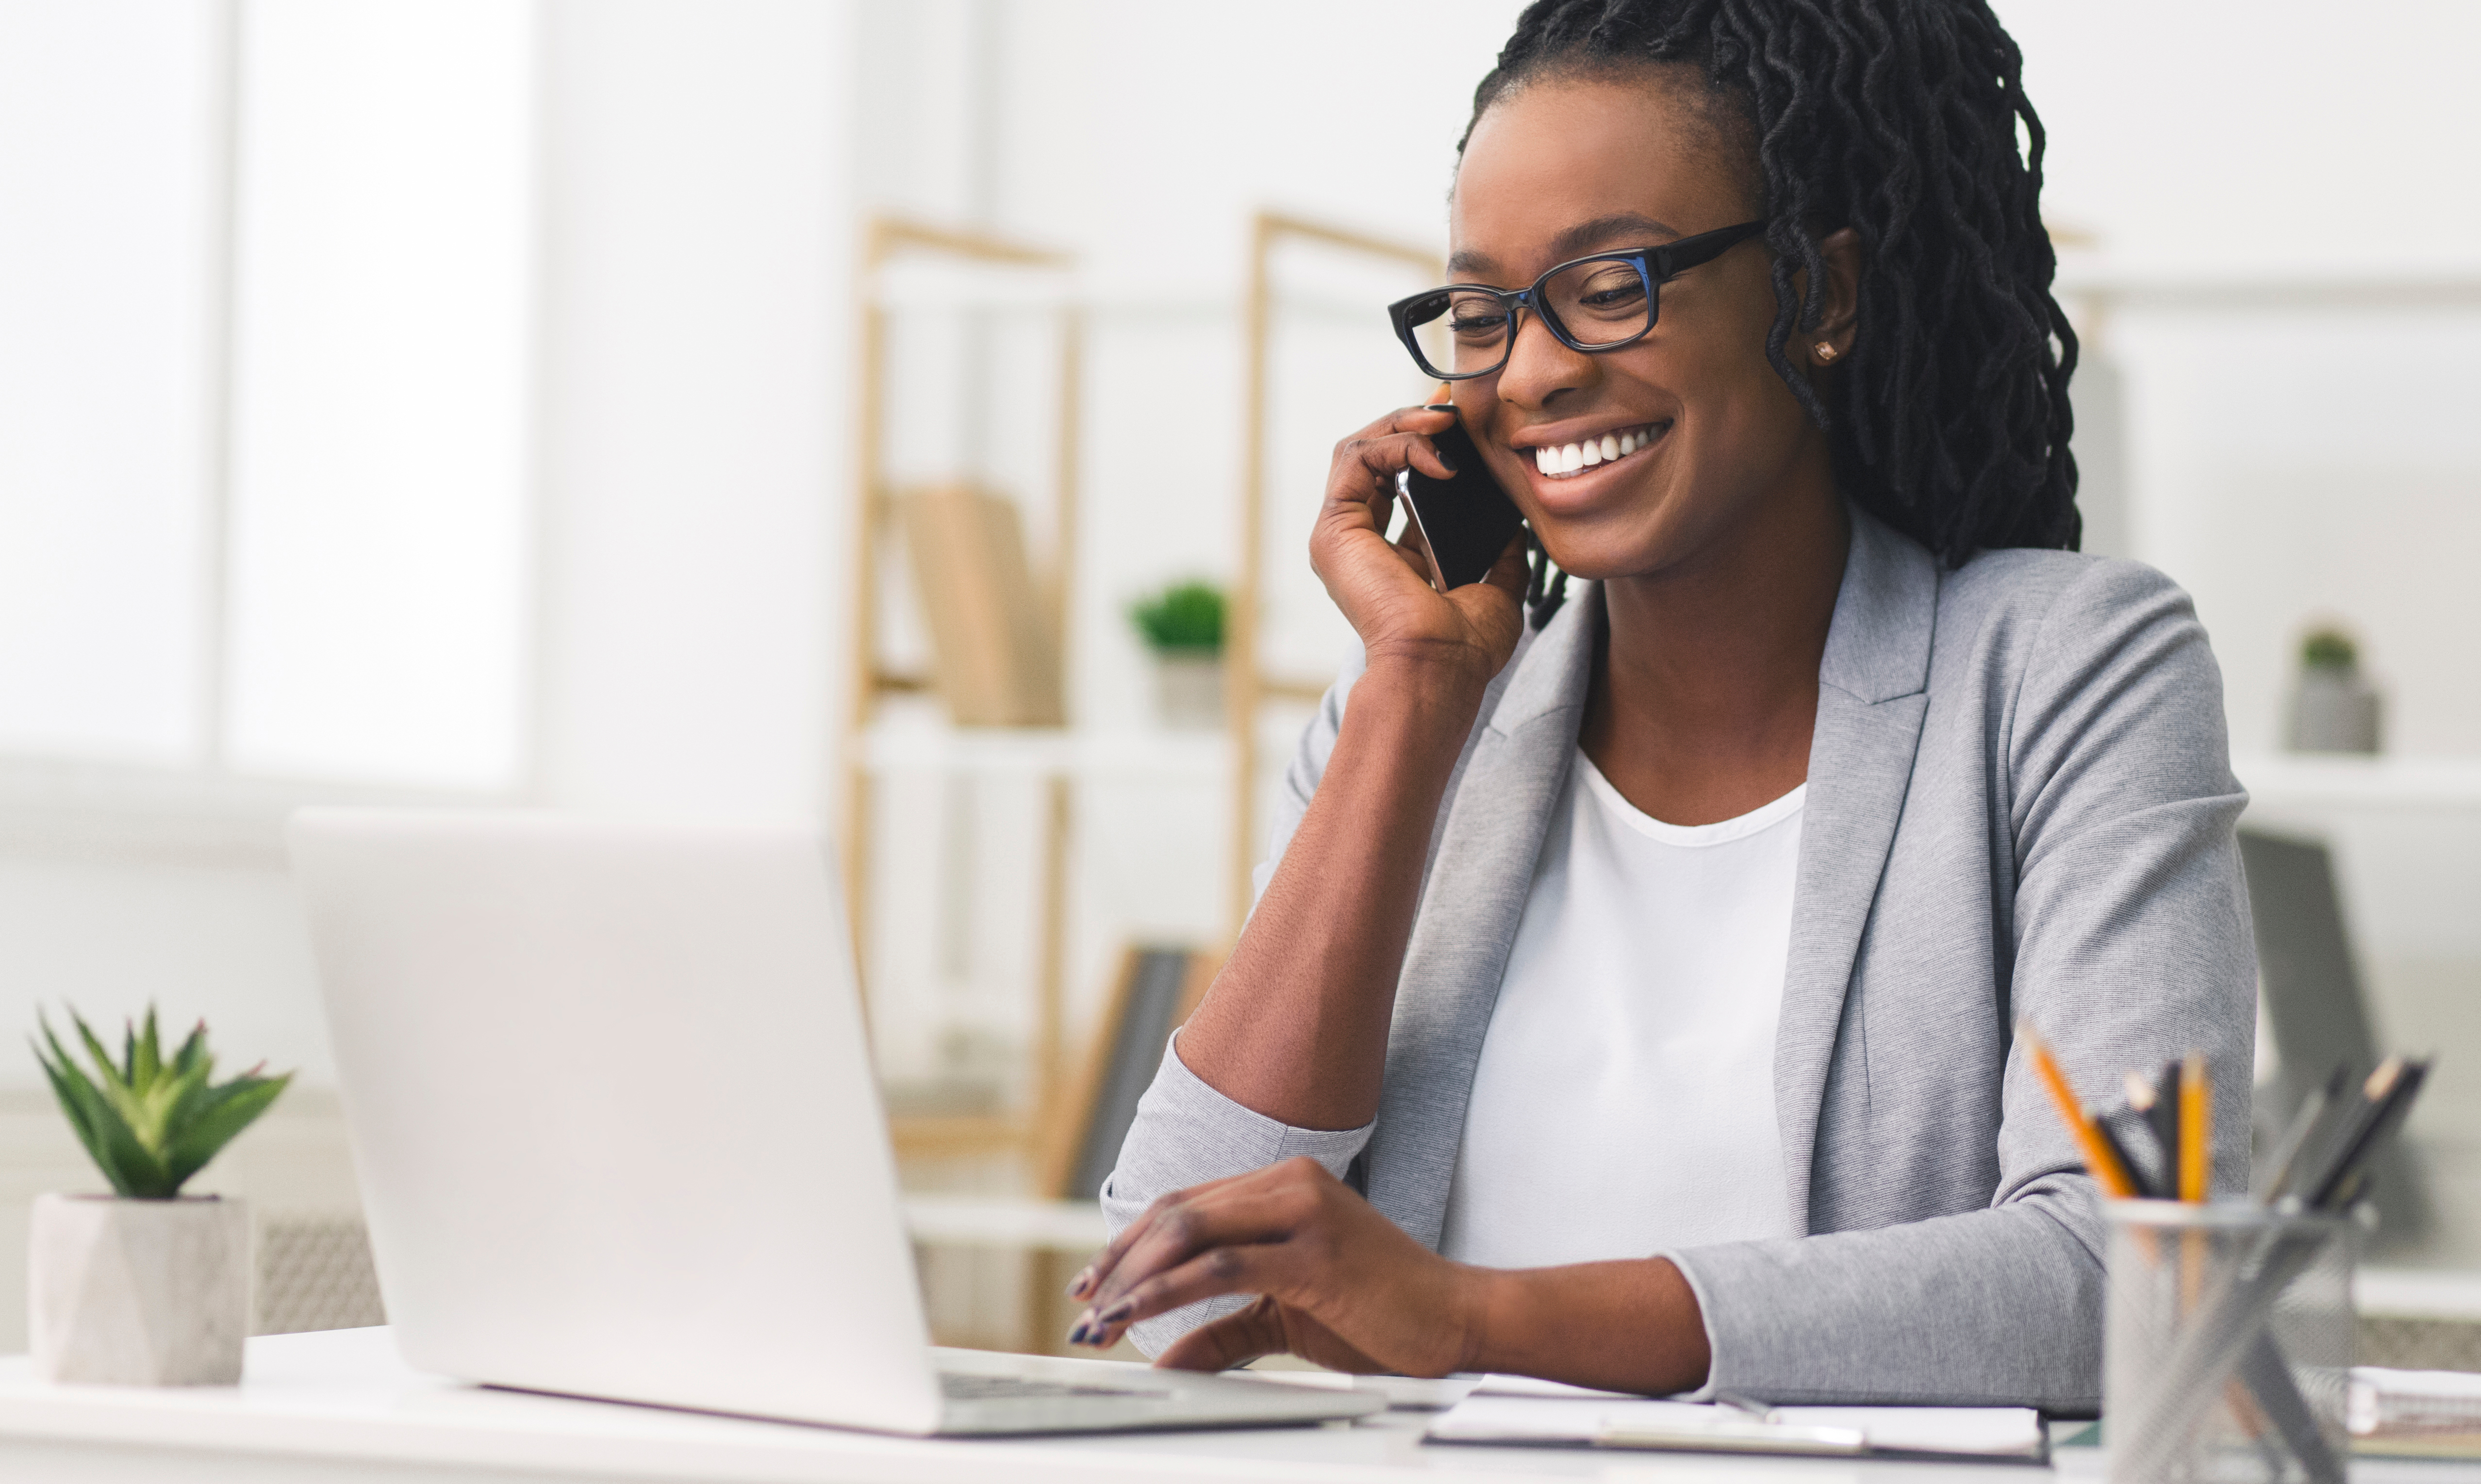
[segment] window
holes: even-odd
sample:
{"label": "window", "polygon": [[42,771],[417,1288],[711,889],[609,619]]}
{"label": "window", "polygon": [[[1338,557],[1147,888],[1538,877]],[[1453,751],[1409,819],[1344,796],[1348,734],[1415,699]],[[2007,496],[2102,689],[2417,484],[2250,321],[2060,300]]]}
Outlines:
{"label": "window", "polygon": [[503,0],[124,0],[71,6],[19,1],[0,13],[0,752],[277,776],[499,790],[524,782],[533,523],[529,454],[534,253],[534,8]]}

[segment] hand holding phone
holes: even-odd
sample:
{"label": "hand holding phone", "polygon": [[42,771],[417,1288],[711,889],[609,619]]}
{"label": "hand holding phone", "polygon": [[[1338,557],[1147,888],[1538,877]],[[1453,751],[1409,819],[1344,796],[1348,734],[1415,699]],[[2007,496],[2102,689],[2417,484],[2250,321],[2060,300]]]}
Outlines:
{"label": "hand holding phone", "polygon": [[[1439,480],[1410,468],[1398,474],[1398,488],[1431,555],[1434,586],[1442,592],[1483,580],[1525,523],[1520,511],[1490,473],[1476,445],[1458,421],[1431,440],[1456,472],[1449,480]],[[1454,411],[1452,404],[1433,404],[1428,410]]]}

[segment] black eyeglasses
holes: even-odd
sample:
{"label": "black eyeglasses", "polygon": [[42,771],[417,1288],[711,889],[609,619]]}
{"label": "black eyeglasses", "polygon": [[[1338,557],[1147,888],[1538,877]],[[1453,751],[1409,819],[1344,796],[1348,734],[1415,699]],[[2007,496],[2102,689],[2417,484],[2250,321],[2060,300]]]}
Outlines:
{"label": "black eyeglasses", "polygon": [[1553,267],[1528,290],[1506,291],[1479,285],[1451,285],[1411,296],[1388,307],[1394,328],[1425,375],[1451,381],[1491,375],[1507,363],[1524,310],[1532,309],[1554,337],[1575,351],[1593,353],[1614,351],[1641,340],[1657,324],[1660,284],[1766,229],[1762,220],[1691,236],[1662,247],[1589,256]]}

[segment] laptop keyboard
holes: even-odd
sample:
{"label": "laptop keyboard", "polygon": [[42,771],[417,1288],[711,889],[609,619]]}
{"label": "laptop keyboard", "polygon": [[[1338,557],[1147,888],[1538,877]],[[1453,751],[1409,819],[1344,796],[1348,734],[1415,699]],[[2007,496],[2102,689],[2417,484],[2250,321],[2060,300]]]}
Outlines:
{"label": "laptop keyboard", "polygon": [[971,1373],[940,1372],[944,1397],[951,1400],[986,1400],[1086,1396],[1161,1397],[1170,1393],[1160,1391],[1066,1384],[1022,1377]]}

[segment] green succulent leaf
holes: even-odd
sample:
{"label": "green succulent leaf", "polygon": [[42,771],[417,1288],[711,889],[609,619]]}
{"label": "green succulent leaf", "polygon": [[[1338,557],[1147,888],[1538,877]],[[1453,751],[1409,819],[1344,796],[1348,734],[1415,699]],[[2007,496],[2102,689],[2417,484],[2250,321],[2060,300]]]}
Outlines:
{"label": "green succulent leaf", "polygon": [[65,1051],[46,1022],[41,1028],[52,1056],[41,1059],[72,1126],[106,1179],[119,1195],[144,1197],[152,1194],[162,1183],[161,1163],[152,1158],[111,1097],[108,1086],[98,1087]]}
{"label": "green succulent leaf", "polygon": [[245,1075],[207,1091],[198,1111],[175,1136],[166,1153],[167,1169],[176,1188],[211,1160],[227,1144],[271,1106],[289,1084],[292,1073],[271,1080]]}
{"label": "green succulent leaf", "polygon": [[257,1069],[221,1084],[212,1082],[214,1062],[201,1023],[167,1061],[156,1012],[150,1007],[142,1026],[128,1026],[118,1062],[74,1009],[68,1013],[94,1071],[92,1077],[69,1054],[39,1011],[41,1041],[33,1047],[71,1126],[116,1192],[127,1197],[167,1200],[271,1105],[290,1082],[291,1075],[266,1079]]}
{"label": "green succulent leaf", "polygon": [[157,1018],[155,1010],[150,1004],[144,1021],[143,1033],[128,1038],[127,1059],[130,1065],[128,1079],[133,1087],[144,1087],[153,1083],[162,1072]]}
{"label": "green succulent leaf", "polygon": [[207,1052],[205,1024],[201,1020],[190,1033],[174,1056],[173,1065],[176,1072],[186,1073],[195,1066],[204,1066],[211,1072],[214,1058]]}

